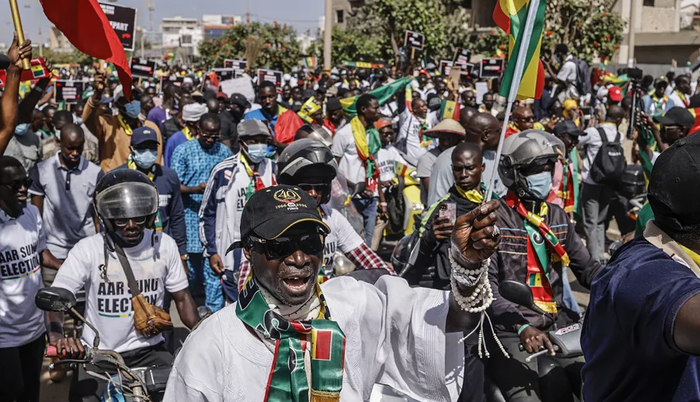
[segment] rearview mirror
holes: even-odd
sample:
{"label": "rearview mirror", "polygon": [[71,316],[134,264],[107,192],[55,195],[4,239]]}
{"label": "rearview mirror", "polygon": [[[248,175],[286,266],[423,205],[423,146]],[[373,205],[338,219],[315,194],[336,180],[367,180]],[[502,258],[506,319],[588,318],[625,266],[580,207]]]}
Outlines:
{"label": "rearview mirror", "polygon": [[524,283],[512,280],[505,280],[499,284],[499,292],[502,297],[511,302],[525,307],[540,314],[545,314],[545,312],[535,305],[533,295],[531,289]]}
{"label": "rearview mirror", "polygon": [[65,289],[57,287],[50,287],[41,290],[36,294],[35,301],[38,308],[45,311],[49,311],[64,312],[68,311],[76,305],[76,300],[74,294]]}

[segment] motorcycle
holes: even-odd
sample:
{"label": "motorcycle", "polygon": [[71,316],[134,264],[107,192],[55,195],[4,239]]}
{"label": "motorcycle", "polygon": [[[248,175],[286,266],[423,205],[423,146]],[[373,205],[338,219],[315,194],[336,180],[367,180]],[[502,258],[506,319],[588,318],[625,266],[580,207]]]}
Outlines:
{"label": "motorcycle", "polygon": [[414,222],[419,221],[424,209],[420,196],[420,181],[417,175],[417,169],[400,164],[396,168],[396,176],[393,180],[393,185],[384,193],[387,197],[389,216],[389,224],[386,229],[386,235],[394,235],[407,236],[414,232]]}
{"label": "motorcycle", "polygon": [[[108,385],[101,398],[101,402],[152,402],[151,396],[164,392],[171,367],[148,367],[130,368],[126,366],[121,355],[115,351],[99,349],[100,338],[98,330],[75,309],[77,302],[74,295],[69,290],[53,287],[49,287],[39,291],[35,298],[36,305],[42,310],[67,313],[76,320],[80,320],[94,331],[95,337],[92,346],[85,346],[85,357],[81,359],[63,359],[50,364],[50,369],[60,365],[69,365],[73,367],[83,364],[89,364],[96,367],[107,366],[116,368],[117,374],[111,374],[106,370],[102,373],[85,370],[90,376],[107,381]],[[48,345],[45,357],[55,358],[59,357],[57,347]]]}
{"label": "motorcycle", "polygon": [[[532,354],[526,358],[527,363],[538,358],[540,389],[543,401],[553,401],[570,400],[574,393],[569,384],[568,380],[559,376],[548,377],[553,370],[561,368],[559,362],[549,354],[549,350],[542,348],[542,350]],[[547,332],[547,336],[552,343],[556,358],[574,358],[583,356],[580,340],[581,339],[582,323],[575,323],[566,327],[560,328],[555,324],[553,330]],[[550,318],[555,323],[555,318],[542,310],[535,304],[531,289],[524,283],[511,280],[505,280],[499,284],[499,292],[502,297],[507,300]],[[497,402],[505,401],[505,397],[487,375],[485,386],[486,401]],[[524,351],[524,346],[520,343],[519,350]]]}

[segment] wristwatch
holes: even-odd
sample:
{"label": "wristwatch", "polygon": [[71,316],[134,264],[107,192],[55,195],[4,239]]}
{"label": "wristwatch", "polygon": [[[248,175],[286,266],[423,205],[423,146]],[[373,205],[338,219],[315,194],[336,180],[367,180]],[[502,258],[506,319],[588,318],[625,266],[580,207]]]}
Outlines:
{"label": "wristwatch", "polygon": [[180,256],[182,257],[180,257],[182,261],[188,261],[189,259],[189,255],[187,254],[183,255]]}

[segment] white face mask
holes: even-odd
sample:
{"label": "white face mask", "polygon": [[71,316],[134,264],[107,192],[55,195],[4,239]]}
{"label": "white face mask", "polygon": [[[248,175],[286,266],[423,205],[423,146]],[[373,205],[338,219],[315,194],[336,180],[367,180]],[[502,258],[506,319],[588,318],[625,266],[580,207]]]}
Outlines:
{"label": "white face mask", "polygon": [[247,154],[252,163],[257,163],[255,164],[262,162],[267,155],[267,151],[268,145],[266,144],[251,144],[247,145],[248,149]]}
{"label": "white face mask", "polygon": [[149,149],[145,149],[141,150],[133,150],[133,159],[136,165],[142,169],[147,170],[151,168],[155,163],[157,159],[157,151]]}

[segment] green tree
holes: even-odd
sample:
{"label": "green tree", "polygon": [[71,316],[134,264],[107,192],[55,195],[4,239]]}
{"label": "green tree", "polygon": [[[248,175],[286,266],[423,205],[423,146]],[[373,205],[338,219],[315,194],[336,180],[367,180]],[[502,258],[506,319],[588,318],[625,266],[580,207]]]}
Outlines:
{"label": "green tree", "polygon": [[[331,52],[333,63],[337,65],[347,61],[368,61],[372,62],[383,58],[382,46],[376,41],[370,40],[358,31],[351,29],[344,30],[334,27],[332,31],[332,42]],[[309,55],[318,57],[322,61],[324,45],[322,37],[314,41],[308,51]]]}
{"label": "green tree", "polygon": [[[86,65],[91,66],[94,60],[91,56],[86,55],[78,50],[74,50],[70,52],[57,52],[53,50],[48,48],[43,48],[43,57],[45,58],[53,64],[73,64]],[[37,51],[34,55],[38,55]]]}
{"label": "green tree", "polygon": [[597,56],[604,60],[612,56],[619,48],[625,23],[618,14],[611,12],[615,0],[548,0],[547,5],[547,15],[543,37],[543,55],[551,52],[558,43],[567,44],[571,52],[578,57],[589,62]]}
{"label": "green tree", "polygon": [[372,0],[358,10],[356,14],[348,18],[348,25],[350,29],[364,36],[364,40],[369,41],[379,46],[382,51],[382,56],[387,59],[393,59],[399,55],[399,47],[402,47],[406,30],[416,31],[425,35],[425,43],[423,57],[436,61],[442,58],[451,58],[456,48],[466,46],[469,41],[469,15],[465,9],[459,6],[459,2],[455,0]]}
{"label": "green tree", "polygon": [[245,58],[247,38],[259,38],[265,43],[256,61],[249,61],[249,68],[268,67],[284,71],[288,71],[294,66],[298,65],[300,54],[299,44],[296,39],[296,31],[290,26],[275,22],[271,24],[255,22],[249,24],[240,24],[233,27],[222,38],[204,41],[199,47],[201,58],[201,64],[208,68],[217,67],[223,67],[225,59],[238,59]]}

